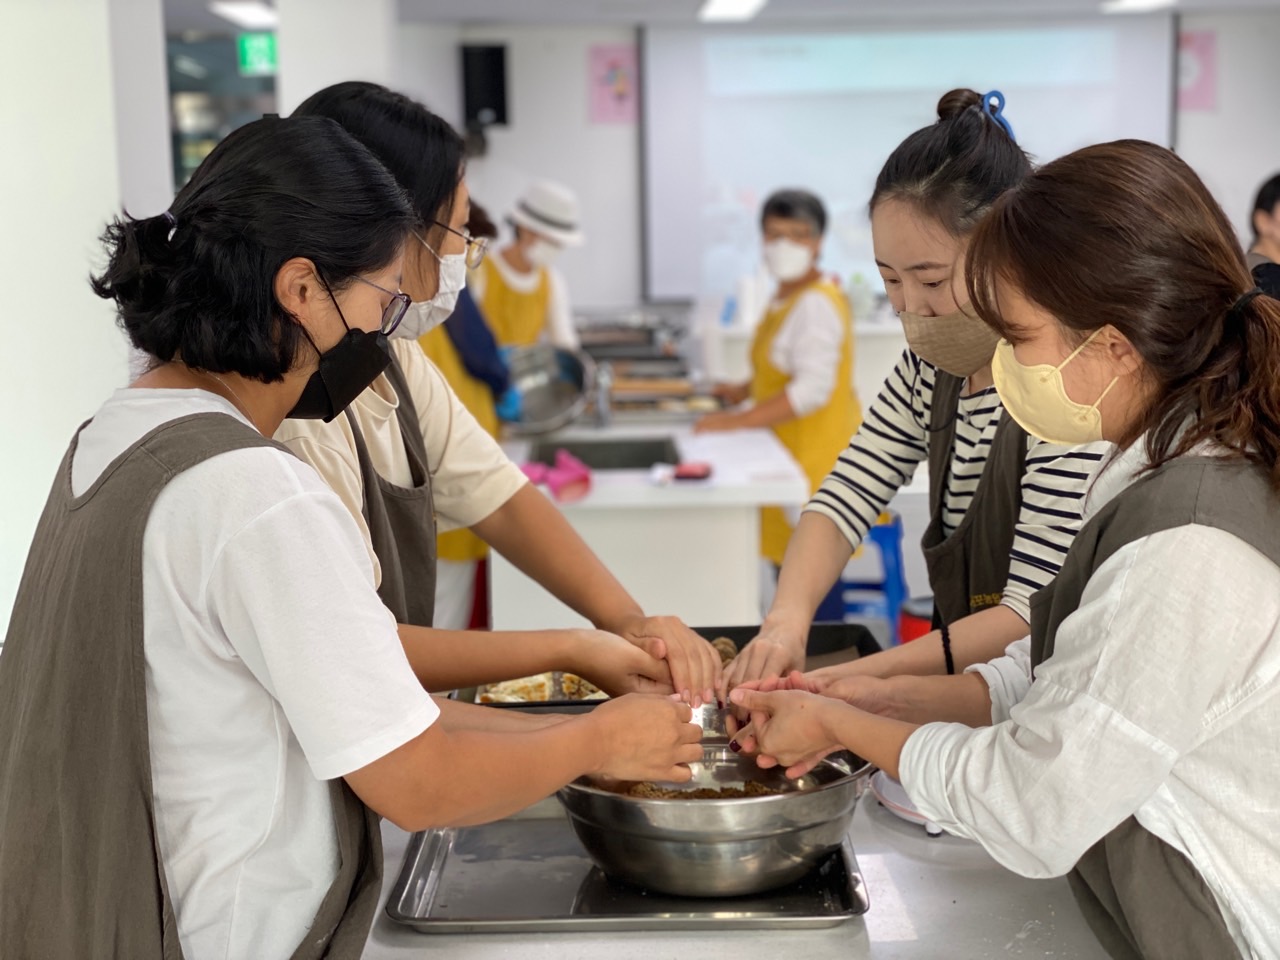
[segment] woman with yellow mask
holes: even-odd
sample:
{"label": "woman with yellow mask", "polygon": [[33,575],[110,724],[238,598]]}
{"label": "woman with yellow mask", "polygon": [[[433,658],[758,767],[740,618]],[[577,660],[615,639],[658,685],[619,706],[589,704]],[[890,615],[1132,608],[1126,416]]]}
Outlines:
{"label": "woman with yellow mask", "polygon": [[[851,310],[839,286],[823,275],[818,266],[828,216],[819,197],[804,190],[788,189],[775,192],[765,202],[761,216],[765,266],[779,283],[774,298],[757,328],[751,351],[752,378],[748,383],[719,385],[716,392],[729,404],[751,403],[746,408],[707,415],[695,427],[700,432],[770,427],[803,469],[814,493],[861,422],[860,406],[852,385],[853,339]],[[768,506],[761,511],[762,555],[776,566],[781,566],[793,526],[781,508]],[[817,619],[841,619],[838,597],[828,597],[817,613]]]}
{"label": "woman with yellow mask", "polygon": [[484,262],[472,274],[468,282],[501,347],[529,346],[544,339],[562,349],[577,350],[578,342],[565,281],[552,264],[564,249],[582,245],[578,200],[569,188],[545,180],[531,184],[508,217],[514,231],[513,241]]}

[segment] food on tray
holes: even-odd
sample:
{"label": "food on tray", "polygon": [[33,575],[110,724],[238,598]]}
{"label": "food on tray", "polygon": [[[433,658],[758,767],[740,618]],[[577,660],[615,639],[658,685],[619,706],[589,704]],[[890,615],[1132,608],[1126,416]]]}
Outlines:
{"label": "food on tray", "polygon": [[718,637],[710,642],[719,654],[723,663],[727,664],[735,658],[738,652],[737,646],[730,638],[723,637]]}
{"label": "food on tray", "polygon": [[590,700],[607,699],[607,694],[585,679],[569,673],[546,672],[535,676],[485,685],[478,690],[477,701],[481,703],[512,703],[543,702],[557,700]]}
{"label": "food on tray", "polygon": [[625,791],[627,796],[643,799],[732,799],[778,795],[786,791],[753,781],[746,781],[742,787],[731,786],[716,788],[681,789],[663,786],[647,781],[634,784]]}

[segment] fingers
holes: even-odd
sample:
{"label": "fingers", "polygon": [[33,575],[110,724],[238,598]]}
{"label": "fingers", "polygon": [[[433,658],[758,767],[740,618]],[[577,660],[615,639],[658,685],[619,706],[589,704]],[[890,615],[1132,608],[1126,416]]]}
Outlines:
{"label": "fingers", "polygon": [[660,637],[637,637],[628,641],[634,646],[641,650],[653,659],[661,661],[666,659],[667,649],[665,642]]}
{"label": "fingers", "polygon": [[666,782],[682,783],[690,781],[693,776],[693,772],[688,766],[682,765],[678,765],[670,768],[667,773],[656,779],[659,779]]}
{"label": "fingers", "polygon": [[777,758],[768,755],[762,754],[757,757],[757,766],[762,769],[770,769],[779,765]]}
{"label": "fingers", "polygon": [[751,690],[741,687],[737,687],[730,693],[730,701],[734,704],[747,710],[753,714],[760,713],[767,713],[769,707],[773,700],[772,694],[755,690]]}

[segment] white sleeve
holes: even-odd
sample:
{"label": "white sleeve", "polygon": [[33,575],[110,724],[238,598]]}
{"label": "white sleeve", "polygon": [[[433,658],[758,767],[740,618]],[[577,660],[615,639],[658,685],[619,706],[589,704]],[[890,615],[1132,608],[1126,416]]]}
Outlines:
{"label": "white sleeve", "polygon": [[1065,874],[1091,845],[1136,811],[1164,784],[1178,759],[1273,694],[1280,670],[1280,654],[1270,636],[1280,618],[1280,569],[1223,530],[1191,525],[1166,530],[1122,547],[1092,575],[1078,608],[1058,628],[1054,655],[1038,667],[1035,681],[1007,723],[975,730],[958,724],[928,724],[911,735],[899,762],[902,783],[920,811],[948,831],[977,840],[1003,865],[1024,876],[1043,877]]}
{"label": "white sleeve", "polygon": [[1051,445],[1030,437],[1021,486],[1022,500],[1011,549],[1008,580],[1001,602],[1029,623],[1031,596],[1054,580],[1082,522],[1082,513],[1086,492],[1113,445],[1101,442],[1074,447]]}
{"label": "white sleeve", "polygon": [[547,335],[552,344],[562,349],[574,351],[579,350],[579,338],[573,322],[571,307],[566,283],[559,271],[553,268],[547,268],[549,291],[548,302]]}
{"label": "white sleeve", "polygon": [[391,614],[374,591],[371,568],[358,531],[340,500],[327,489],[298,492],[255,517],[227,540],[213,562],[205,589],[209,608],[241,659],[281,706],[315,776],[321,780],[341,777],[373,762],[418,736],[434,722],[440,711],[410,668]]}
{"label": "white sleeve", "polygon": [[770,358],[778,368],[791,376],[785,392],[797,416],[804,416],[820,409],[828,403],[836,386],[842,346],[847,332],[843,319],[828,297],[820,292],[810,291],[796,301],[775,340]]}
{"label": "white sleeve", "polygon": [[908,483],[918,465],[927,458],[927,430],[931,409],[936,369],[906,349],[845,451],[839,457],[833,469],[805,508],[805,512],[819,513],[831,520],[855,549],[899,489]]}
{"label": "white sleeve", "polygon": [[1025,697],[1032,683],[1031,646],[1029,636],[1008,645],[1004,655],[988,662],[971,665],[965,672],[980,674],[988,686],[992,705],[992,725],[999,724],[1009,719],[1011,709]]}
{"label": "white sleeve", "polygon": [[527,477],[507,456],[499,444],[480,424],[465,406],[439,370],[423,352],[416,341],[393,341],[417,411],[431,473],[433,500],[440,532],[473,526],[503,506],[527,482]]}

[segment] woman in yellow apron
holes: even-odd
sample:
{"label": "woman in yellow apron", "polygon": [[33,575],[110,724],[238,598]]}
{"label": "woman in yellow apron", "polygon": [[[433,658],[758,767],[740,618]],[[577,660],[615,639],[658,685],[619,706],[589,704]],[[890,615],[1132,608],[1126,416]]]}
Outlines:
{"label": "woman in yellow apron", "polygon": [[[722,385],[717,392],[729,403],[752,402],[747,408],[707,415],[695,427],[699,432],[770,427],[806,473],[812,493],[816,491],[861,421],[861,409],[852,384],[853,339],[851,311],[842,291],[817,268],[827,217],[820,199],[807,191],[789,189],[776,192],[765,201],[761,217],[765,264],[778,283],[775,297],[757,328],[751,351],[752,379],[746,384]],[[761,545],[763,557],[780,567],[793,527],[780,507],[766,507],[761,514]],[[841,613],[832,608],[833,619]]]}
{"label": "woman in yellow apron", "polygon": [[501,347],[527,346],[544,339],[563,349],[576,350],[578,346],[564,277],[551,265],[563,250],[583,244],[577,197],[565,186],[541,180],[530,185],[509,216],[515,234],[512,243],[479,265],[468,282]]}

